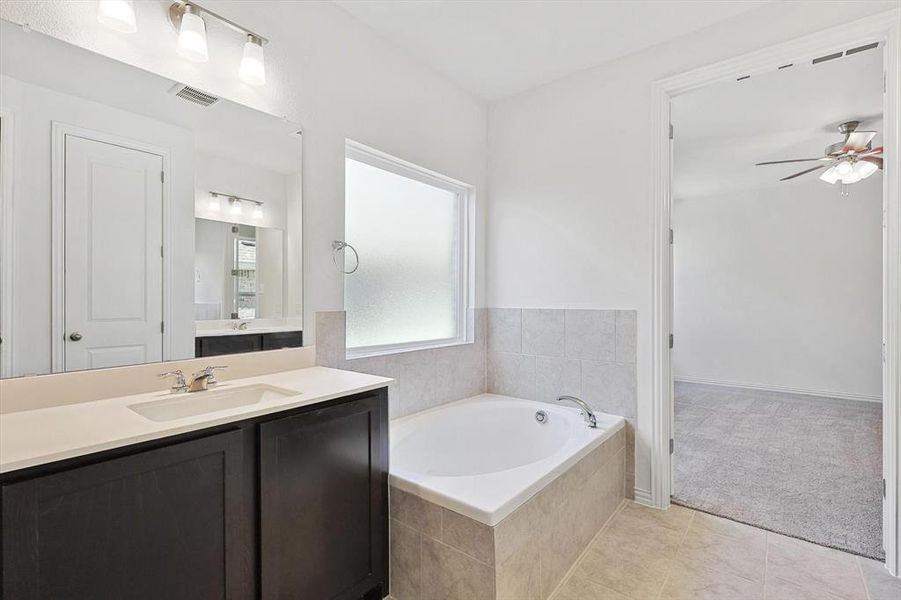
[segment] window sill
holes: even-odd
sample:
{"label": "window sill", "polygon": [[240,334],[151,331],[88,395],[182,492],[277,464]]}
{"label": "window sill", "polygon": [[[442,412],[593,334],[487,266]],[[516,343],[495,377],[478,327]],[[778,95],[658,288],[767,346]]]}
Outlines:
{"label": "window sill", "polygon": [[390,347],[375,347],[355,349],[347,349],[345,359],[349,361],[359,359],[383,356],[402,354],[427,350],[473,345],[475,341],[471,340],[462,341],[458,340],[442,341],[418,344],[402,345]]}

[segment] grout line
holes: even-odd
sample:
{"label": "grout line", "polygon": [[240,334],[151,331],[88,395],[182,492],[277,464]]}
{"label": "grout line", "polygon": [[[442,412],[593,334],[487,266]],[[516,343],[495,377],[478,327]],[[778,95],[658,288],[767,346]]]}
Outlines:
{"label": "grout line", "polygon": [[769,556],[770,539],[770,535],[771,535],[769,531],[764,530],[765,540],[765,567],[764,571],[763,592],[763,600],[766,600],[768,585]]}
{"label": "grout line", "polygon": [[[589,552],[602,535],[607,531],[617,515],[619,515],[627,504],[632,502],[626,498],[623,498],[620,503],[594,536],[592,538],[548,596],[548,599],[553,598],[554,594],[565,585],[572,576],[582,560]],[[540,569],[539,572],[539,587],[541,582],[540,575]],[[541,562],[539,560],[539,570]]]}
{"label": "grout line", "polygon": [[[658,600],[662,598],[663,593],[673,568],[674,556],[669,559],[665,576],[656,596]],[[682,535],[675,551],[676,556],[679,552],[692,526],[695,516],[695,511],[691,511],[691,517]]]}
{"label": "grout line", "polygon": [[858,567],[858,571],[861,577],[866,595],[868,600],[872,600],[872,596],[870,593],[869,588],[867,584],[866,576],[864,575],[860,556],[856,556],[856,562]]}

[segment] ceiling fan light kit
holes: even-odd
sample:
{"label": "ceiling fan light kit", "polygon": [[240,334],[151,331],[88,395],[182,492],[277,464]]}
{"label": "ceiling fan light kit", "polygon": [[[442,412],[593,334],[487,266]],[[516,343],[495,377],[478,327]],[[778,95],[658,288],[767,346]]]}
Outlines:
{"label": "ceiling fan light kit", "polygon": [[842,196],[848,196],[847,185],[856,183],[870,176],[882,167],[882,147],[872,148],[872,141],[878,132],[872,131],[857,131],[859,121],[847,121],[838,126],[839,132],[845,135],[845,140],[826,146],[823,157],[772,161],[757,163],[757,166],[801,162],[820,161],[828,163],[807,169],[780,179],[786,181],[824,168],[828,169],[820,175],[819,179],[829,184],[842,183]]}

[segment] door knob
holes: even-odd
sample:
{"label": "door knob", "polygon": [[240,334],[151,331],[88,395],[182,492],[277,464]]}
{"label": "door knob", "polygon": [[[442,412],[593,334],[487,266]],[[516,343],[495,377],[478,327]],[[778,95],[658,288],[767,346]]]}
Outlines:
{"label": "door knob", "polygon": [[83,339],[83,335],[77,332],[74,332],[69,335],[69,339],[72,341],[77,342]]}

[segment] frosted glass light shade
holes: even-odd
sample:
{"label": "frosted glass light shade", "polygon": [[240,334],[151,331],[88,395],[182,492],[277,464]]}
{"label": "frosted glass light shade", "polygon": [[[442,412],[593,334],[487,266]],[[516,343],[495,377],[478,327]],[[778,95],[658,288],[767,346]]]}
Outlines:
{"label": "frosted glass light shade", "polygon": [[823,173],[818,178],[823,181],[831,184],[835,184],[839,178],[839,174],[834,166],[828,169]]}
{"label": "frosted glass light shade", "polygon": [[860,160],[854,164],[854,173],[862,179],[867,178],[878,170],[878,166],[872,162]]}
{"label": "frosted glass light shade", "polygon": [[239,76],[241,80],[250,85],[259,86],[265,85],[266,81],[265,71],[264,52],[261,41],[253,36],[248,35],[244,48],[239,70]]}
{"label": "frosted glass light shade", "polygon": [[261,205],[256,205],[253,211],[253,216],[255,220],[262,220],[263,216],[263,209]]}
{"label": "frosted glass light shade", "polygon": [[845,176],[850,174],[853,170],[853,166],[846,160],[844,160],[835,165],[836,172],[841,176]]}
{"label": "frosted glass light shade", "polygon": [[186,5],[182,18],[178,36],[177,51],[179,55],[189,60],[196,62],[208,62],[208,57],[207,42],[205,24],[202,18],[196,13],[191,5]]}
{"label": "frosted glass light shade", "polygon": [[134,9],[133,0],[100,0],[98,3],[98,21],[105,26],[116,31],[124,33],[134,33],[137,31],[136,20]]}
{"label": "frosted glass light shade", "polygon": [[243,211],[240,200],[231,200],[230,203],[231,204],[230,209],[230,213],[236,216],[241,215]]}
{"label": "frosted glass light shade", "polygon": [[218,211],[221,207],[221,203],[219,197],[211,194],[208,201],[208,209],[214,211]]}

